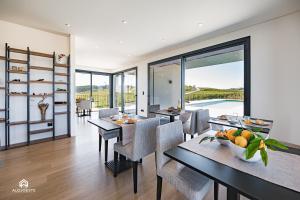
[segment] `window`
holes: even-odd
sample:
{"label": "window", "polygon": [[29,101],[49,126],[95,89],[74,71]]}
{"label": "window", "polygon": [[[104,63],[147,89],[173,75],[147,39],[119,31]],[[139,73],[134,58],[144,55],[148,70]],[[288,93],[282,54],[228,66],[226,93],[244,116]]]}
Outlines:
{"label": "window", "polygon": [[224,114],[250,115],[250,37],[243,38],[231,41],[179,55],[159,61],[148,64],[148,92],[149,94],[148,105],[159,105],[161,110],[172,106],[175,107],[180,104],[185,110],[205,109],[209,109],[211,116],[216,116]]}
{"label": "window", "polygon": [[200,109],[209,109],[210,115],[215,117],[224,114],[244,116],[244,48],[243,44],[238,46],[232,47],[206,53],[200,54],[186,58],[184,66],[185,66],[185,107],[187,110]]}
{"label": "window", "polygon": [[175,59],[170,61],[169,61],[151,65],[149,67],[149,95],[150,105],[159,105],[160,109],[165,109],[169,107],[177,107],[181,102],[181,59]]}

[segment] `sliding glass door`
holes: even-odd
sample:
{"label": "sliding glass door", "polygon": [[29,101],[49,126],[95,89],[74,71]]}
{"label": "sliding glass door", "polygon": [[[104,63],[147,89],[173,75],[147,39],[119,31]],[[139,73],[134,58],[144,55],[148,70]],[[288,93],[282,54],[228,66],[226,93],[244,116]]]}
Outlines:
{"label": "sliding glass door", "polygon": [[114,107],[118,107],[120,110],[122,112],[130,114],[136,114],[137,112],[137,69],[135,68],[133,69],[127,70],[113,75],[113,103]]}
{"label": "sliding glass door", "polygon": [[108,74],[101,73],[88,71],[76,70],[75,76],[76,94],[75,93],[76,98],[76,102],[78,103],[82,100],[90,100],[91,102],[91,106],[93,111],[99,110],[101,108],[109,108],[110,106],[110,75]]}
{"label": "sliding glass door", "polygon": [[171,107],[176,107],[179,105],[181,106],[181,59],[175,59],[170,61],[169,61],[151,65],[149,67],[149,96],[150,106],[156,107],[160,109],[165,109]]}
{"label": "sliding glass door", "polygon": [[175,107],[181,105],[186,110],[209,109],[210,115],[214,117],[225,114],[234,115],[250,115],[250,37],[246,37],[198,50],[151,63],[149,63],[148,70],[148,91],[149,95],[148,102],[148,111],[154,109],[165,109],[169,107]]}
{"label": "sliding glass door", "polygon": [[209,109],[210,115],[215,117],[223,114],[236,115],[242,116],[244,113],[244,46],[242,45],[232,47],[200,54],[193,56],[187,57],[184,64],[185,68],[185,107],[187,110],[200,109]]}

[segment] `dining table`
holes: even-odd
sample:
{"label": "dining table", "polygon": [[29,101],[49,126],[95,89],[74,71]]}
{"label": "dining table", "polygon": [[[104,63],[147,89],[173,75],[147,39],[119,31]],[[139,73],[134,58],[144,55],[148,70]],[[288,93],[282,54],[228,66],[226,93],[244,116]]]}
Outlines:
{"label": "dining table", "polygon": [[[237,120],[234,122],[229,121],[231,120],[225,119],[221,119],[218,117],[210,117],[208,123],[220,126],[232,127],[233,128],[252,129],[259,129],[258,133],[259,132],[266,134],[270,134],[269,133],[272,128],[273,124],[273,120],[264,119],[258,119],[260,120],[261,120],[265,123],[263,125],[259,125],[254,123],[248,124],[248,125],[244,123],[244,118],[246,117],[236,116]],[[250,118],[248,119],[252,121],[250,122],[256,122],[254,121],[258,120],[257,118]]]}
{"label": "dining table", "polygon": [[[222,145],[217,142],[208,142],[199,144],[199,142],[205,135],[205,134],[183,143],[164,152],[164,155],[180,163],[205,176],[213,180],[218,187],[219,183],[227,188],[227,200],[236,200],[240,199],[240,194],[250,199],[275,200],[281,200],[285,199],[292,200],[300,200],[300,150],[292,148],[292,152],[287,151],[283,152],[276,151],[269,155],[269,166],[264,166],[261,161],[255,163],[242,161],[229,152],[229,147]],[[215,191],[216,196],[219,193]]]}
{"label": "dining table", "polygon": [[[134,125],[125,123],[121,124],[117,124],[111,117],[107,117],[105,118],[101,118],[89,119],[88,122],[93,125],[97,127],[106,131],[120,130],[119,131],[119,140],[120,142],[124,142],[123,134],[124,130],[123,132],[124,125]],[[125,156],[121,155],[120,155],[118,160],[117,161],[117,173],[119,173],[127,170],[131,168],[132,168],[132,164],[131,160],[127,159]],[[112,161],[105,162],[106,167],[113,172],[114,172],[114,160],[110,160]],[[137,115],[133,117],[138,120],[146,119],[146,117],[145,117]],[[101,137],[99,133],[99,148],[101,144]]]}
{"label": "dining table", "polygon": [[168,116],[170,118],[170,122],[174,122],[175,121],[175,117],[180,115],[180,111],[176,110],[178,109],[174,110],[162,109],[163,110],[150,111],[150,113],[161,115]]}

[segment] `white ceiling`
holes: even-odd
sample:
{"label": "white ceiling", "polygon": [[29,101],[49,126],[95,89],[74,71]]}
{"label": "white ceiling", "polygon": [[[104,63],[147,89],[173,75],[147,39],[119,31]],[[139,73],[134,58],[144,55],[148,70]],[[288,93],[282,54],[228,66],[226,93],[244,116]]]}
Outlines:
{"label": "white ceiling", "polygon": [[[84,0],[0,0],[0,19],[45,30],[62,33],[76,35],[76,64],[111,69],[121,67],[132,62],[146,57],[155,51],[161,49],[185,42],[229,27],[240,28],[299,10],[300,6],[300,0]],[[122,23],[122,20],[127,20],[126,24]],[[203,26],[199,27],[198,23],[203,23]],[[71,27],[64,26],[67,22]]]}

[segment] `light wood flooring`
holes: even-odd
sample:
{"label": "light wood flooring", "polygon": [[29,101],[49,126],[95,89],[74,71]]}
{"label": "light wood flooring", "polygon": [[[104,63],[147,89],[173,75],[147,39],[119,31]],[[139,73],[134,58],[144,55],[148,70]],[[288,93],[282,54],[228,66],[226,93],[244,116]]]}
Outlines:
{"label": "light wood flooring", "polygon": [[[73,137],[24,147],[0,152],[0,199],[7,199],[16,200],[20,199],[41,200],[51,199],[55,200],[66,199],[84,200],[88,199],[115,200],[120,199],[129,200],[133,199],[150,200],[156,198],[156,179],[154,155],[149,156],[143,160],[143,164],[138,166],[138,194],[133,194],[132,169],[118,175],[115,179],[111,172],[104,166],[104,151],[98,153],[98,140],[97,129],[86,121],[89,117],[76,118],[77,122],[76,127],[77,136]],[[169,200],[175,200],[186,199],[172,186],[163,182],[162,199]],[[29,180],[29,188],[35,189],[35,192],[27,193],[18,193],[11,191],[18,188],[18,182],[23,179]],[[112,146],[115,141],[111,140],[109,143],[109,161],[113,158]],[[219,199],[226,199],[225,190],[222,186],[219,193]],[[213,199],[213,190],[211,190],[204,200]],[[96,113],[92,115],[97,118]]]}

